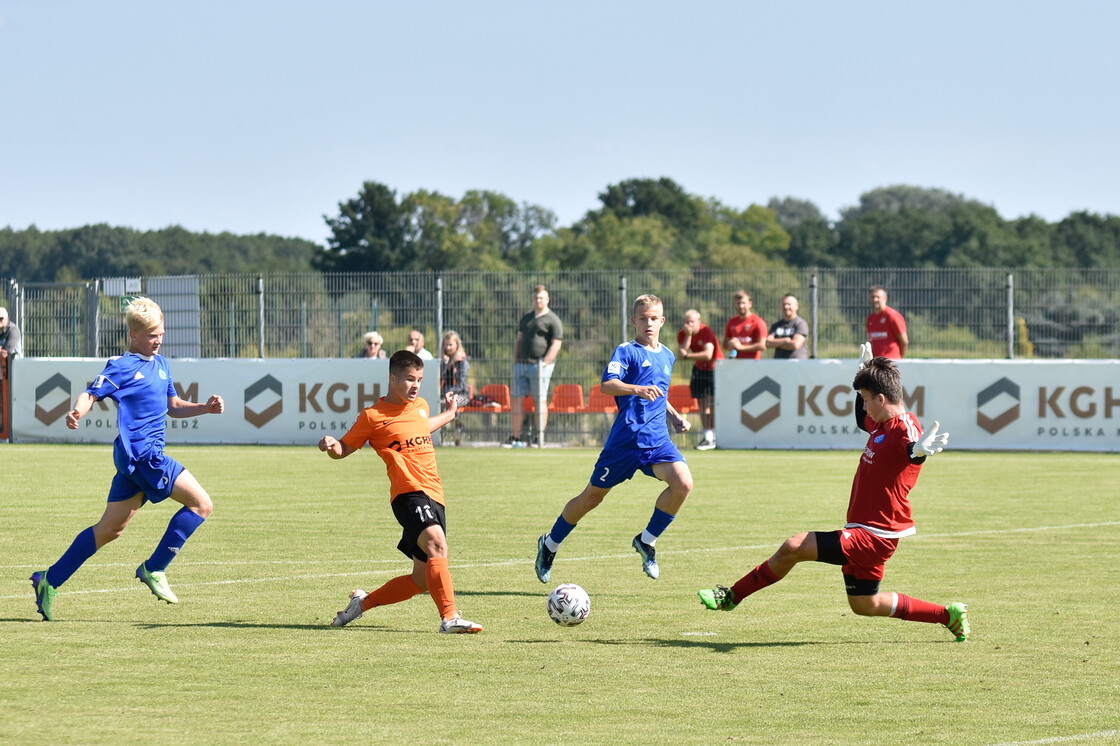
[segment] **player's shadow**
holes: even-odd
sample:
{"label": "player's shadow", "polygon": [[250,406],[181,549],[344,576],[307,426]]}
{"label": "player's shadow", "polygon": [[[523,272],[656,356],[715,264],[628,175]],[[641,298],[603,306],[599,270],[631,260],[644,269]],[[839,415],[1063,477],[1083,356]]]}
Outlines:
{"label": "player's shadow", "polygon": [[[647,638],[634,640],[602,639],[586,641],[594,644],[618,646],[625,645],[635,645],[691,649],[705,649],[720,653],[728,653],[739,649],[762,648],[773,648],[836,645],[848,645],[865,646],[871,644],[878,646],[885,644],[898,644],[905,645],[922,644],[922,642],[910,641],[826,640],[774,641],[747,641],[729,642],[701,639],[663,639]],[[937,641],[930,640],[930,644],[937,644]]]}
{"label": "player's shadow", "polygon": [[138,629],[147,630],[183,628],[255,629],[300,630],[330,630],[335,628],[330,626],[328,621],[314,624],[282,623],[266,623],[242,621],[213,621],[215,622],[173,623],[137,623],[133,625]]}

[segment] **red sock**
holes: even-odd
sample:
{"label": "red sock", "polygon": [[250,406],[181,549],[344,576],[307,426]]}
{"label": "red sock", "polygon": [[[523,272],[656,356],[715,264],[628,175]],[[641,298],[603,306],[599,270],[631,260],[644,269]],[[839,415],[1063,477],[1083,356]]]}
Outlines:
{"label": "red sock", "polygon": [[896,608],[892,616],[903,620],[930,623],[939,623],[945,625],[949,624],[949,614],[946,607],[897,593],[897,603]]}
{"label": "red sock", "polygon": [[780,578],[774,574],[766,561],[756,567],[753,571],[736,582],[731,588],[735,602],[739,603],[750,595],[777,582]]}
{"label": "red sock", "polygon": [[443,620],[452,618],[458,613],[455,601],[454,589],[447,558],[429,558],[426,564],[426,578],[429,592]]}
{"label": "red sock", "polygon": [[410,575],[403,575],[391,579],[379,588],[367,595],[363,600],[361,606],[363,613],[375,607],[402,602],[423,592],[416,584]]}

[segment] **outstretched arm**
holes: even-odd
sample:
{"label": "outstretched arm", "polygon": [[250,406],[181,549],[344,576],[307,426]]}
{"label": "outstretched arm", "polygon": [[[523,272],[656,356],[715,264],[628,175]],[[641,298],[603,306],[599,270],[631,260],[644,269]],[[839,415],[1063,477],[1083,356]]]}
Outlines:
{"label": "outstretched arm", "polygon": [[205,414],[220,414],[224,412],[225,405],[221,396],[213,395],[205,402],[197,403],[188,402],[176,396],[168,398],[168,416],[175,418],[184,418],[198,416]]}
{"label": "outstretched arm", "polygon": [[935,420],[930,430],[916,443],[912,443],[910,447],[910,460],[916,462],[921,461],[942,451],[948,445],[949,433],[939,433],[940,423]]}

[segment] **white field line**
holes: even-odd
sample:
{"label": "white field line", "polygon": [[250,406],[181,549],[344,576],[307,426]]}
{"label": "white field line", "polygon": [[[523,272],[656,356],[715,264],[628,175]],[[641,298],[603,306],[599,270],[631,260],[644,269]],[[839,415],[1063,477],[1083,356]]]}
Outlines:
{"label": "white field line", "polygon": [[[175,566],[234,566],[299,565],[329,564],[336,567],[348,563],[359,563],[367,567],[371,565],[385,565],[385,569],[369,569],[347,572],[321,573],[244,578],[190,583],[176,583],[176,588],[279,582],[344,577],[373,576],[380,574],[399,574],[405,559],[390,560],[277,560],[224,562],[220,561],[181,561]],[[917,534],[906,541],[924,538],[950,538],[977,535],[1107,527],[1120,525],[1120,521],[971,531],[934,534]],[[664,551],[664,556],[766,549],[776,547],[774,541],[764,544]],[[458,563],[451,565],[452,570],[498,567],[533,563],[536,557],[523,557],[512,559]],[[146,585],[136,584],[125,587],[69,591],[66,595],[73,595],[141,591],[147,591]],[[632,557],[630,553],[617,554],[605,554],[577,557],[557,557],[562,562],[595,561]],[[132,567],[131,563],[86,563],[85,568]],[[0,570],[31,570],[42,569],[40,565],[0,565]],[[1,595],[0,600],[25,598],[27,593],[14,595]]]}
{"label": "white field line", "polygon": [[1037,740],[1027,741],[1008,742],[994,745],[995,746],[1032,746],[1044,744],[1052,744],[1079,741],[1106,739],[1120,736],[1120,731],[1116,730],[1110,730],[1093,733],[1080,734],[1050,737]]}

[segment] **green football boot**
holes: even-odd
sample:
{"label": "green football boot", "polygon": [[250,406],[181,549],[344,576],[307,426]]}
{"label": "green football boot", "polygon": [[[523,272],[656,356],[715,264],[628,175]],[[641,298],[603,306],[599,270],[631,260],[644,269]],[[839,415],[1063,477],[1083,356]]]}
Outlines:
{"label": "green football boot", "polygon": [[967,605],[957,602],[953,602],[947,606],[950,619],[947,625],[948,629],[955,635],[955,642],[963,642],[968,640],[970,635],[970,625],[968,620]]}
{"label": "green football boot", "polygon": [[43,621],[53,621],[53,616],[51,608],[53,600],[56,595],[57,591],[47,580],[47,571],[35,572],[30,578],[31,584],[35,592],[38,612],[41,614]]}
{"label": "green football boot", "polygon": [[146,584],[153,594],[158,598],[170,604],[177,603],[177,596],[173,593],[168,584],[166,578],[165,573],[161,571],[149,572],[146,567],[146,563],[142,563],[136,570],[136,577],[142,582]]}
{"label": "green football boot", "polygon": [[704,606],[711,610],[718,610],[729,611],[734,609],[738,605],[734,602],[731,590],[723,586],[716,585],[716,588],[700,590],[698,594]]}

